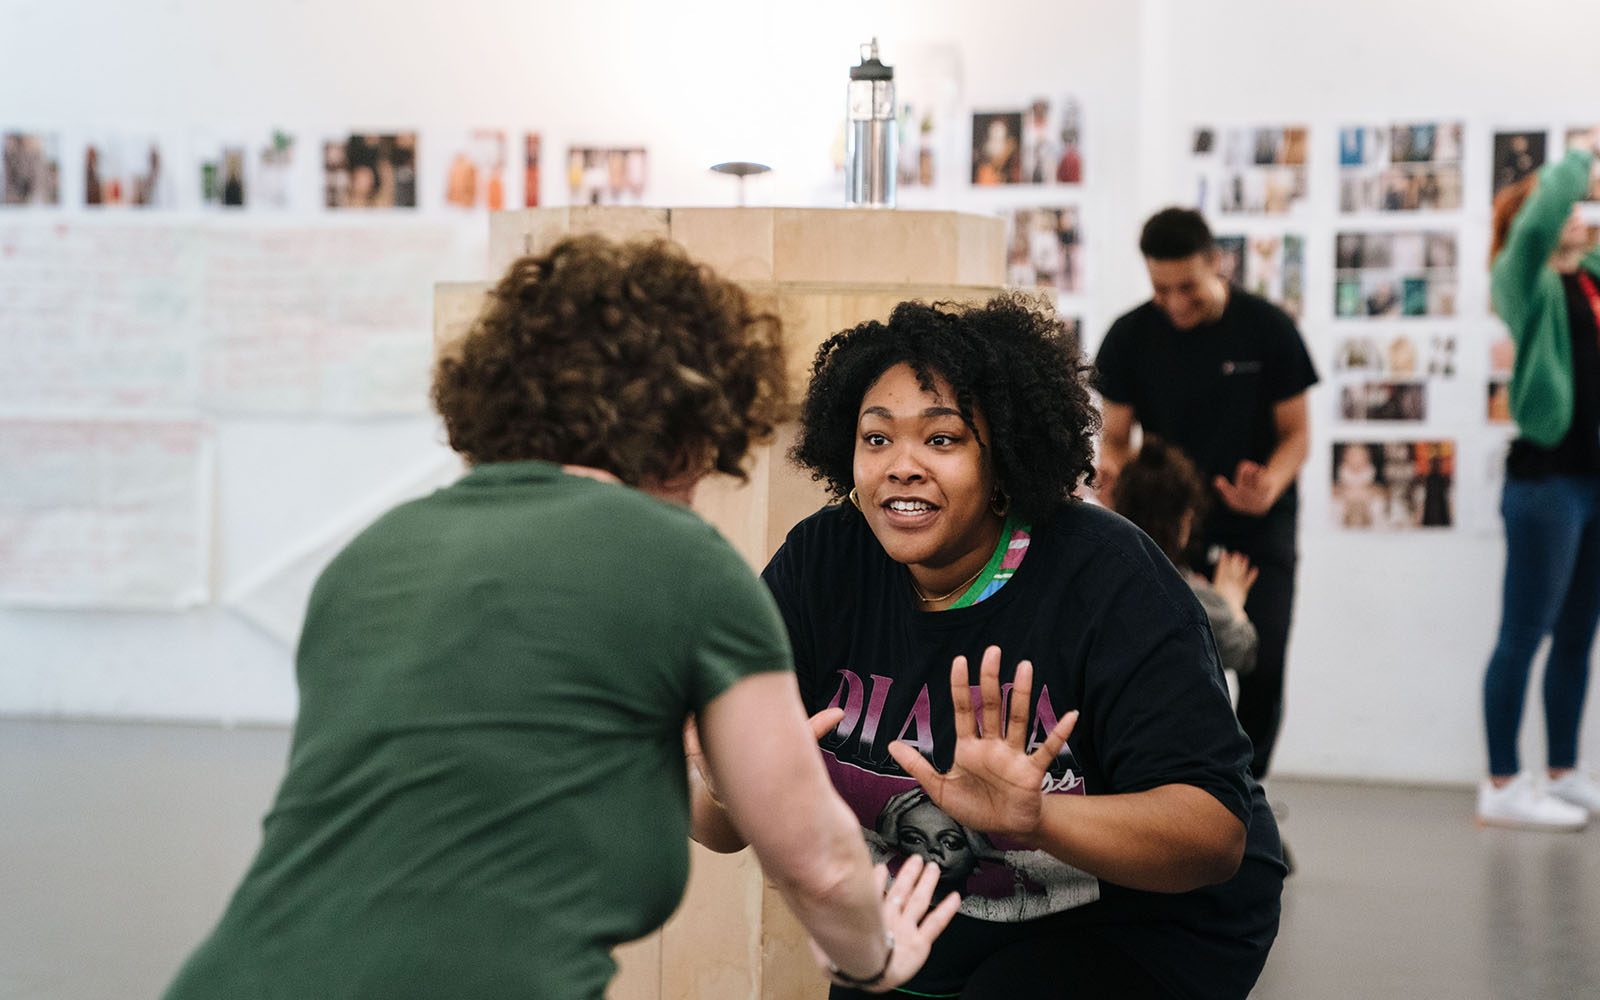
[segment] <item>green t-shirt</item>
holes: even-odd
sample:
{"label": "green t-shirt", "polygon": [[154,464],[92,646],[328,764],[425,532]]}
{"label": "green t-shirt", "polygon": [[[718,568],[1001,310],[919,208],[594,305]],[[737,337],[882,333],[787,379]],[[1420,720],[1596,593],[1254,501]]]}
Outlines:
{"label": "green t-shirt", "polygon": [[626,487],[566,475],[551,463],[525,462],[481,466],[452,486],[387,513],[335,558],[313,590],[296,660],[301,702],[286,778],[266,819],[261,850],[215,931],[190,960],[166,996],[170,1000],[280,998],[599,998],[614,969],[610,948],[656,929],[678,904],[687,875],[688,807],[681,733],[684,719],[746,675],[793,667],[785,630],[767,591],[723,538],[693,514]]}

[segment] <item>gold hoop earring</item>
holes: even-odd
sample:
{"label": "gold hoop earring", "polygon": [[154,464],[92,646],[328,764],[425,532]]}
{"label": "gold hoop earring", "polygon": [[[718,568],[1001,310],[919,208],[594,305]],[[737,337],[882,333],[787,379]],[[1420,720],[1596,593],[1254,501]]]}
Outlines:
{"label": "gold hoop earring", "polygon": [[997,496],[991,499],[991,509],[993,513],[1002,518],[1008,514],[1011,506],[1011,497],[1002,490],[997,492]]}
{"label": "gold hoop earring", "polygon": [[860,503],[857,489],[853,486],[848,493],[847,498],[852,505],[856,507],[858,511],[862,509]]}

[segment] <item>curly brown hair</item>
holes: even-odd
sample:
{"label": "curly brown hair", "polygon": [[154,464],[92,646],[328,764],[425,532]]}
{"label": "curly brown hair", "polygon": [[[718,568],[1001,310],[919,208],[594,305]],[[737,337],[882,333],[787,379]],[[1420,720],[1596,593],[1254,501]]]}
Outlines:
{"label": "curly brown hair", "polygon": [[902,362],[911,366],[924,389],[932,390],[935,375],[949,382],[963,418],[976,435],[973,411],[982,411],[988,420],[993,441],[979,441],[993,463],[997,480],[1020,518],[1035,524],[1045,521],[1058,505],[1071,499],[1079,482],[1092,482],[1094,438],[1101,421],[1089,393],[1086,367],[1075,342],[1048,304],[1023,294],[1008,292],[981,304],[902,302],[893,308],[888,322],[868,321],[833,336],[819,347],[801,412],[801,431],[790,457],[842,500],[853,486],[854,460],[860,403],[869,388],[890,368]]}
{"label": "curly brown hair", "polygon": [[474,464],[535,459],[602,468],[634,487],[712,470],[744,478],[743,462],[751,447],[770,438],[787,402],[780,325],[775,315],[755,310],[744,292],[666,241],[619,243],[595,236],[565,238],[546,253],[518,258],[495,286],[464,339],[441,357],[435,368],[432,395],[454,449]]}

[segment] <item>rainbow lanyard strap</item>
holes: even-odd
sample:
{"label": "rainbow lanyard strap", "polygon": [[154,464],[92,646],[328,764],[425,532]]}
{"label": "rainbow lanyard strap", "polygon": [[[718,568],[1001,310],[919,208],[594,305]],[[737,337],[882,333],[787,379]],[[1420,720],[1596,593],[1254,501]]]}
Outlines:
{"label": "rainbow lanyard strap", "polygon": [[976,579],[947,610],[966,607],[979,603],[996,593],[1009,581],[1024,558],[1031,541],[1030,526],[1008,516],[1003,526],[996,549]]}

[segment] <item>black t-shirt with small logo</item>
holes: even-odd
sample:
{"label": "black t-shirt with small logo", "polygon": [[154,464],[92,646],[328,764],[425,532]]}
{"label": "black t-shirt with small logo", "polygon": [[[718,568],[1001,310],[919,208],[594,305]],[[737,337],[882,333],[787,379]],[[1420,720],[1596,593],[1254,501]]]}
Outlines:
{"label": "black t-shirt with small logo", "polygon": [[[1096,357],[1096,388],[1106,400],[1131,406],[1142,429],[1179,446],[1193,460],[1208,484],[1216,474],[1232,479],[1240,461],[1267,463],[1278,442],[1274,406],[1299,394],[1318,381],[1318,375],[1300,332],[1287,314],[1267,300],[1234,287],[1221,317],[1216,322],[1180,331],[1153,302],[1147,302],[1120,317],[1107,332]],[[1265,518],[1244,517],[1216,503],[1205,530],[1210,542],[1242,541],[1287,531],[1291,546],[1298,501],[1297,488],[1291,484]]]}

